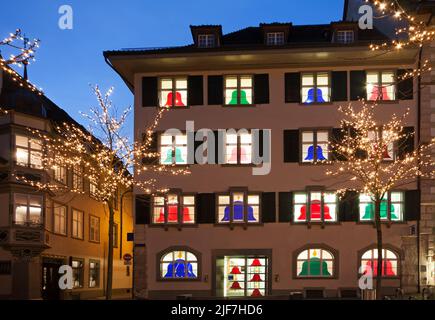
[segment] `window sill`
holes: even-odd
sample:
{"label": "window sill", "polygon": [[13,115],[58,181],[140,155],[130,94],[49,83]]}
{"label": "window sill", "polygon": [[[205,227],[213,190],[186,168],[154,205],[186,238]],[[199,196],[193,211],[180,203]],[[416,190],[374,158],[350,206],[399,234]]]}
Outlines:
{"label": "window sill", "polygon": [[171,228],[173,229],[177,229],[181,231],[184,228],[197,228],[198,226],[198,224],[197,223],[187,224],[160,224],[152,223],[148,225],[151,228],[158,228],[168,230]]}
{"label": "window sill", "polygon": [[240,227],[246,230],[249,227],[263,227],[264,225],[265,224],[260,222],[252,223],[241,222],[239,223],[234,223],[228,222],[230,223],[215,223],[214,226],[217,227],[226,227],[230,229],[230,230],[234,230],[236,228],[240,228]]}
{"label": "window sill", "polygon": [[159,109],[177,110],[185,110],[190,108],[190,106],[167,106],[169,107],[163,106],[158,106]]}
{"label": "window sill", "polygon": [[84,238],[80,238],[72,236],[71,237],[72,239],[77,240],[84,241]]}
{"label": "window sill", "polygon": [[338,278],[338,276],[329,276],[325,277],[317,276],[313,277],[309,276],[305,277],[294,276],[293,279],[296,280],[337,280]]}
{"label": "window sill", "polygon": [[232,108],[253,108],[258,106],[255,104],[243,104],[229,105],[223,104],[222,107],[225,108],[231,109]]}
{"label": "window sill", "polygon": [[221,167],[250,167],[248,168],[258,167],[257,165],[253,164],[220,164]]}
{"label": "window sill", "polygon": [[322,106],[320,105],[325,106],[334,106],[334,102],[326,102],[322,103],[320,102],[310,103],[306,103],[298,102],[299,106]]}
{"label": "window sill", "polygon": [[157,281],[160,282],[201,282],[201,278],[199,277],[195,278],[161,278],[157,278]]}
{"label": "window sill", "polygon": [[329,166],[333,165],[332,160],[327,160],[327,161],[309,162],[305,162],[299,161],[299,165],[304,166]]}

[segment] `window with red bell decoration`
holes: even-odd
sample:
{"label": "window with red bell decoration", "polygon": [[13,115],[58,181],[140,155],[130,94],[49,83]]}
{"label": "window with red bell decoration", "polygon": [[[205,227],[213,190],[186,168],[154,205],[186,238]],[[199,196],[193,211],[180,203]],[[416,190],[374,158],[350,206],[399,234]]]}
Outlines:
{"label": "window with red bell decoration", "polygon": [[183,195],[172,193],[164,195],[156,196],[153,198],[152,221],[155,224],[191,224],[195,223],[195,195]]}
{"label": "window with red bell decoration", "polygon": [[172,108],[187,107],[188,105],[187,99],[188,97],[188,82],[186,77],[181,78],[161,78],[159,82],[159,103],[160,107],[174,107]]}
{"label": "window with red bell decoration", "polygon": [[298,192],[294,194],[293,211],[294,221],[295,223],[314,222],[337,222],[337,196],[335,192],[312,191],[310,192]]}
{"label": "window with red bell decoration", "polygon": [[368,137],[371,142],[372,146],[369,157],[377,158],[380,152],[382,153],[382,159],[385,161],[395,161],[395,156],[394,143],[392,142],[395,138],[389,137],[389,133],[393,135],[396,133],[383,130],[379,128],[368,132]]}
{"label": "window with red bell decoration", "polygon": [[367,71],[367,100],[374,101],[392,101],[396,99],[395,95],[396,95],[395,75],[394,71]]}
{"label": "window with red bell decoration", "polygon": [[238,133],[227,133],[225,137],[225,163],[234,165],[239,164],[252,164],[252,155],[253,143],[252,134],[249,132],[240,132]]}
{"label": "window with red bell decoration", "polygon": [[[387,249],[382,249],[382,277],[398,277],[398,263],[399,259],[396,253],[392,251]],[[372,249],[365,252],[361,257],[361,270],[363,270],[363,274],[371,274],[375,277],[377,274],[377,268],[378,264],[377,260],[378,256],[378,249]]]}

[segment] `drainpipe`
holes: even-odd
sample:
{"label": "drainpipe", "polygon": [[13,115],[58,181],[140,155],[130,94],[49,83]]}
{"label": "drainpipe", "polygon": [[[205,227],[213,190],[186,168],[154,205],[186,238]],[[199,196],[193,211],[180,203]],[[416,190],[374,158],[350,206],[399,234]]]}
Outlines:
{"label": "drainpipe", "polygon": [[[421,75],[420,72],[417,79],[418,83],[417,86],[418,90],[417,95],[417,131],[416,129],[417,135],[417,145],[419,146],[421,142]],[[417,275],[417,292],[420,293],[421,291],[421,278],[420,265],[421,261],[420,256],[420,218],[417,221],[417,264],[418,268]],[[418,69],[420,69],[421,65],[422,53],[423,47],[419,48],[418,65]],[[417,189],[421,194],[421,178],[419,175],[417,178]],[[421,216],[421,211],[420,214]]]}

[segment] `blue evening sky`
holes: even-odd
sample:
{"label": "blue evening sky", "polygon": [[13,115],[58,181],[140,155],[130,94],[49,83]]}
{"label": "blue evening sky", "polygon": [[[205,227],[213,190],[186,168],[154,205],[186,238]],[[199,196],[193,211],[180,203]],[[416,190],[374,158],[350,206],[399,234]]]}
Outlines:
{"label": "blue evening sky", "polygon": [[[102,88],[115,87],[113,101],[119,109],[133,104],[133,96],[119,77],[105,62],[102,53],[105,50],[128,48],[173,46],[191,43],[190,24],[222,24],[224,34],[249,26],[255,26],[263,22],[291,22],[295,24],[321,24],[342,19],[343,0],[231,0],[201,1],[197,0],[183,1],[168,0],[164,1],[126,0],[121,1],[97,0],[88,1],[82,0],[22,0],[19,5],[11,5],[8,9],[0,11],[0,38],[4,38],[17,28],[21,28],[29,38],[41,38],[41,46],[37,53],[37,60],[29,67],[29,79],[44,91],[46,95],[79,122],[85,123],[78,111],[87,111],[96,101],[89,88],[89,84],[99,84]],[[61,30],[58,26],[59,17],[58,10],[60,6],[65,4],[73,7],[73,30]],[[132,134],[132,116],[127,130]]]}

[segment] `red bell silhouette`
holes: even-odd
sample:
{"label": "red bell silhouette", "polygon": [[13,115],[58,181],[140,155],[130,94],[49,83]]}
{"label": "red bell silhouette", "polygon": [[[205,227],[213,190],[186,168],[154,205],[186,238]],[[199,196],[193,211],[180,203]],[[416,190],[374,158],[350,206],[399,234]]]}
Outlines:
{"label": "red bell silhouette", "polygon": [[[238,156],[237,152],[237,148],[235,146],[232,150],[231,154],[228,160],[228,162],[232,163],[237,162],[237,156]],[[241,160],[240,158],[241,163],[246,163],[248,159],[247,155],[246,150],[243,146],[241,149]]]}
{"label": "red bell silhouette", "polygon": [[230,288],[230,289],[234,290],[238,290],[242,289],[239,282],[238,281],[234,281],[236,282],[233,282]]}
{"label": "red bell silhouette", "polygon": [[254,289],[252,295],[251,293],[251,297],[261,297],[262,295],[259,289]]}
{"label": "red bell silhouette", "polygon": [[[178,222],[178,206],[176,205],[172,205],[168,206],[168,222]],[[183,213],[183,222],[191,222],[192,220],[189,213],[189,209],[188,208],[184,208]],[[165,222],[164,215],[164,210],[163,207],[160,211],[159,219],[156,221],[159,223],[163,223]]]}
{"label": "red bell silhouette", "polygon": [[[382,259],[382,275],[385,276],[396,276],[396,274],[393,270],[393,267],[391,261],[387,259]],[[373,263],[373,267],[372,265],[372,261],[367,261],[366,265],[366,269],[365,273],[367,273],[367,270],[369,267],[372,268],[373,275],[376,276],[377,274],[377,268],[378,264],[377,260],[374,260]],[[386,265],[386,269],[385,267]]]}
{"label": "red bell silhouette", "polygon": [[251,262],[251,267],[258,267],[262,266],[260,261],[258,260],[260,259],[254,259],[252,263]]}
{"label": "red bell silhouette", "polygon": [[[312,200],[311,203],[311,219],[315,219],[320,220],[321,218],[321,201],[319,200]],[[324,220],[332,220],[332,217],[330,216],[330,212],[329,208],[325,203],[324,208]],[[298,219],[299,220],[306,220],[306,205],[303,205],[301,209],[301,213]]]}
{"label": "red bell silhouette", "polygon": [[[184,107],[185,105],[182,100],[182,96],[181,95],[178,91],[174,94],[176,94],[175,98],[176,97],[174,106],[179,107]],[[169,92],[167,96],[167,100],[165,106],[166,107],[171,107],[173,104],[173,93],[171,92]]]}
{"label": "red bell silhouette", "polygon": [[258,274],[254,274],[251,280],[249,281],[252,282],[261,282],[264,280],[262,280],[260,275]]}
{"label": "red bell silhouette", "polygon": [[238,266],[234,266],[231,271],[230,274],[242,274]]}
{"label": "red bell silhouette", "polygon": [[373,101],[380,100],[391,100],[389,96],[388,95],[386,87],[382,86],[382,96],[379,91],[379,86],[373,86],[373,88],[370,99],[368,99]]}

